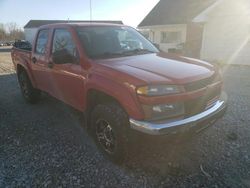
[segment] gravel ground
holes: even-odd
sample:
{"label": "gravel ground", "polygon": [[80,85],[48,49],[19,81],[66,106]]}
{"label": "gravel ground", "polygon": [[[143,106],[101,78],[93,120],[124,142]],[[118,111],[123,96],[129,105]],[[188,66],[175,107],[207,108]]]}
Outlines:
{"label": "gravel ground", "polygon": [[0,47],[0,75],[5,74],[7,74],[14,73],[14,69],[11,62],[10,53],[10,48],[8,47]]}
{"label": "gravel ground", "polygon": [[49,96],[43,95],[41,102],[35,105],[30,105],[25,103],[20,93],[16,77],[10,63],[9,53],[0,51],[0,179],[0,187],[129,187],[233,187],[237,188],[244,187],[250,187],[250,129],[249,124],[250,118],[249,114],[250,108],[250,67],[229,67],[224,71],[225,89],[229,96],[229,107],[225,116],[212,127],[191,139],[169,138],[158,140],[151,139],[147,140],[139,140],[137,145],[133,146],[129,159],[123,166],[117,166],[106,159],[100,154],[85,130],[81,125],[81,119],[79,114],[65,105]]}

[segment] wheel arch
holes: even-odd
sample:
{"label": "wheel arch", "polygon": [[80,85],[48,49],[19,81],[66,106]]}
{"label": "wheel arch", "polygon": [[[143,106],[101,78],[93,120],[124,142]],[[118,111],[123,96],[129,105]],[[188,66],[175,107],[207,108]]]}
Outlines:
{"label": "wheel arch", "polygon": [[[138,112],[139,111],[134,109],[138,107],[136,107],[134,103],[134,105],[129,108],[128,109],[126,105],[123,104],[127,101],[120,101],[124,98],[115,97],[117,96],[108,93],[102,90],[91,88],[90,90],[89,88],[86,94],[86,107],[85,114],[87,118],[87,122],[88,121],[91,113],[96,105],[101,104],[115,103],[116,104],[122,108],[129,118],[130,117],[136,117],[140,116],[140,112]],[[134,111],[133,111],[131,111],[131,107],[132,107],[133,109]],[[137,112],[139,114],[137,114],[134,112],[135,111]],[[132,101],[129,102],[132,103]]]}
{"label": "wheel arch", "polygon": [[35,84],[34,79],[31,78],[33,78],[30,72],[27,67],[22,64],[17,64],[16,67],[17,77],[21,72],[25,72],[28,76],[31,82],[33,87],[35,86]]}
{"label": "wheel arch", "polygon": [[95,89],[92,88],[87,91],[86,102],[86,107],[88,112],[91,113],[91,112],[96,105],[101,104],[110,103],[114,103],[120,106],[120,107],[124,109],[124,111],[128,114],[126,111],[126,110],[118,100],[114,97],[110,95],[103,91]]}

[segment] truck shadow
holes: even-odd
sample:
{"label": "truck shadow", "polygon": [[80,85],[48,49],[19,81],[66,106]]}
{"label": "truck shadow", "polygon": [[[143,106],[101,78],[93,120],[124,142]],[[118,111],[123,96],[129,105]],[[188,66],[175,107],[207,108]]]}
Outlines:
{"label": "truck shadow", "polygon": [[154,175],[161,176],[171,175],[174,176],[181,176],[197,172],[199,170],[201,155],[195,151],[195,148],[198,147],[197,141],[200,135],[193,136],[186,134],[181,134],[177,135],[172,135],[159,138],[147,136],[143,137],[135,142],[137,143],[133,145],[130,151],[128,161],[127,159],[125,167],[129,170],[135,171],[136,169],[140,169],[149,175],[156,176]]}

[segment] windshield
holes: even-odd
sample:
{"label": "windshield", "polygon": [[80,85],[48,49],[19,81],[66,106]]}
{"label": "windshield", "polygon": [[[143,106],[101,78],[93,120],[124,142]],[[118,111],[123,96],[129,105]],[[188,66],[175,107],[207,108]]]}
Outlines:
{"label": "windshield", "polygon": [[158,51],[156,47],[146,39],[138,32],[134,29],[129,27],[121,26],[89,26],[87,27],[81,27],[77,28],[77,32],[81,42],[87,54],[91,58],[109,58],[134,55],[149,53],[157,53]]}

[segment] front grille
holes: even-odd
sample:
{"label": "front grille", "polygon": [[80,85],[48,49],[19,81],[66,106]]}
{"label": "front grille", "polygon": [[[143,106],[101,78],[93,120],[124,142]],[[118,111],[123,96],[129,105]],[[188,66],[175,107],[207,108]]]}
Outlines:
{"label": "front grille", "polygon": [[217,81],[218,81],[218,77],[215,73],[214,75],[208,78],[197,81],[190,83],[189,83],[184,86],[186,90],[186,91],[190,92],[191,91],[197,90],[205,87]]}
{"label": "front grille", "polygon": [[185,107],[185,116],[188,117],[195,115],[203,111],[204,111],[205,107],[205,103],[203,99],[203,97],[201,97],[191,100],[187,101],[184,103]]}
{"label": "front grille", "polygon": [[191,100],[187,101],[184,103],[185,107],[185,116],[188,117],[195,115],[202,112],[206,109],[208,102],[215,98],[219,96],[221,91],[220,88],[214,88],[214,89],[206,91],[205,95],[201,97]]}

